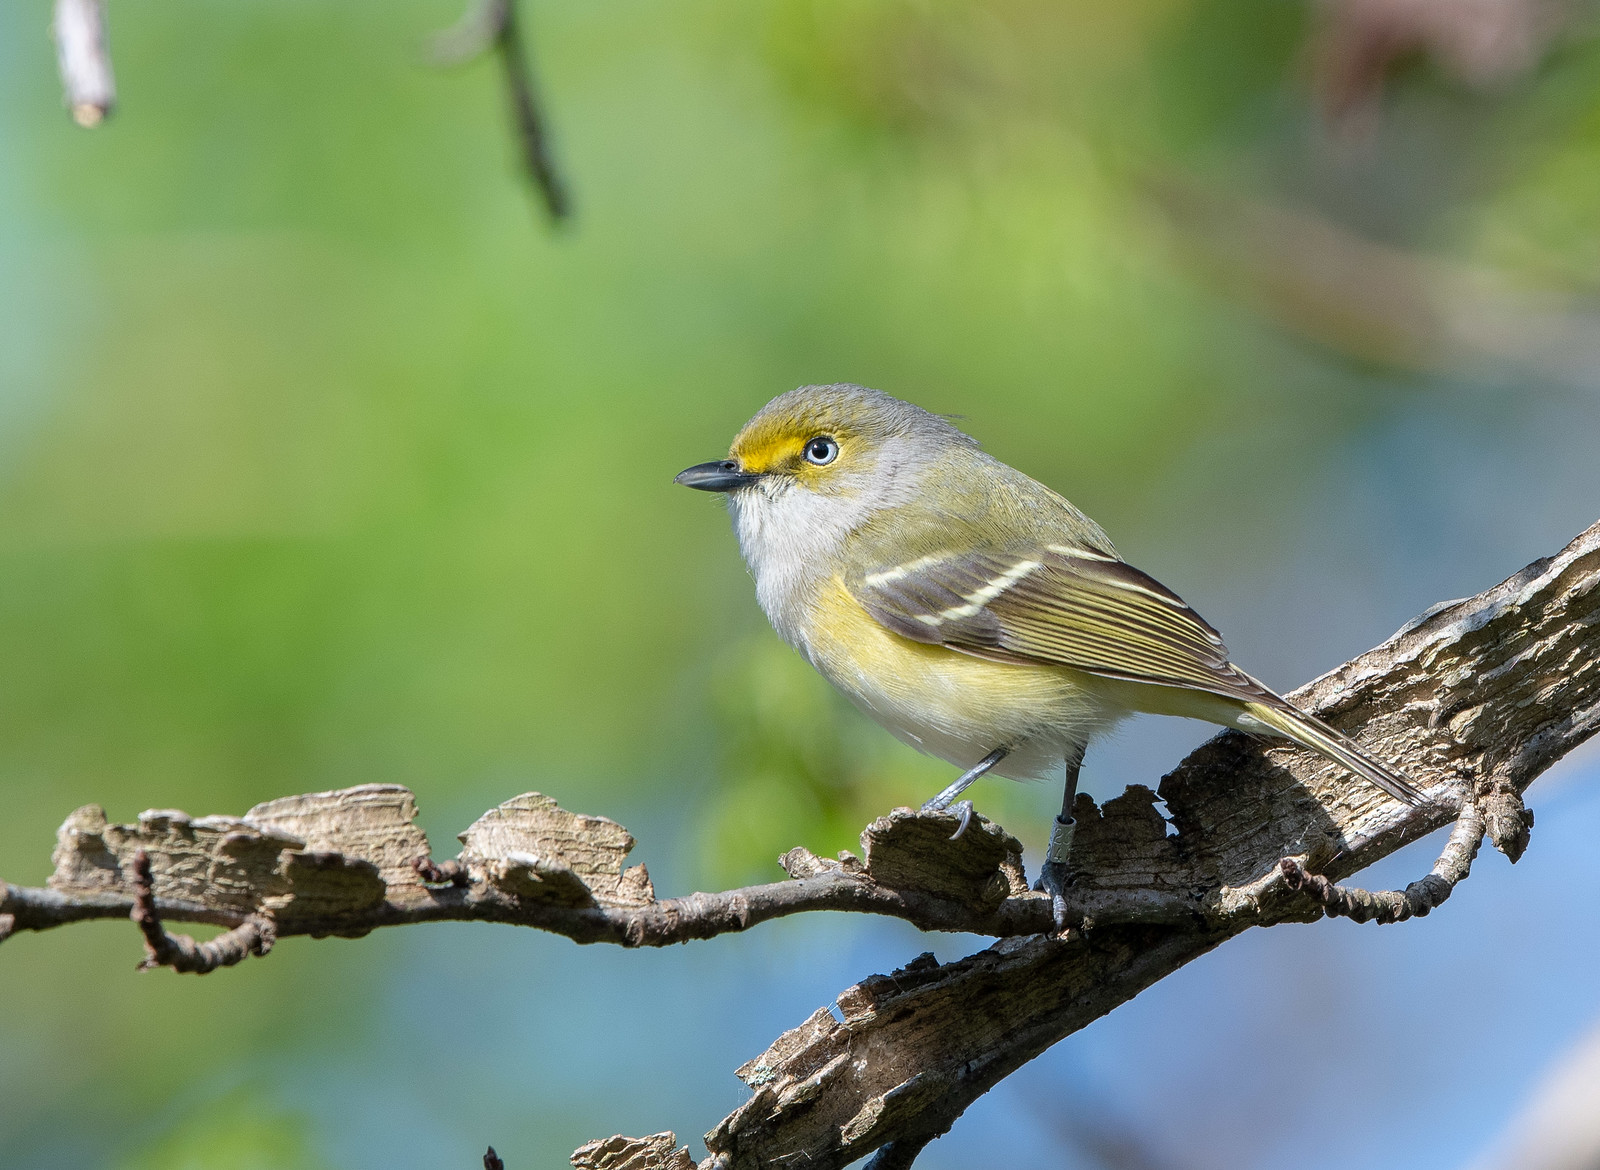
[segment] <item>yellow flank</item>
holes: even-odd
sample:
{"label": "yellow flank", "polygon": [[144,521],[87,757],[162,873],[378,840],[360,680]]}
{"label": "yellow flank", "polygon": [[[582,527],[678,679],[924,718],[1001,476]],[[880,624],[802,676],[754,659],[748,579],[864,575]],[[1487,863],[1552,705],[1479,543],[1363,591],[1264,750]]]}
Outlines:
{"label": "yellow flank", "polygon": [[937,645],[913,641],[891,632],[870,616],[851,595],[839,576],[824,584],[809,611],[809,621],[803,635],[812,662],[833,684],[898,737],[928,752],[968,766],[997,746],[1013,746],[1014,756],[996,769],[998,774],[1035,778],[1058,768],[1068,744],[1101,729],[1115,717],[1101,702],[1095,680],[1070,667],[994,662]]}

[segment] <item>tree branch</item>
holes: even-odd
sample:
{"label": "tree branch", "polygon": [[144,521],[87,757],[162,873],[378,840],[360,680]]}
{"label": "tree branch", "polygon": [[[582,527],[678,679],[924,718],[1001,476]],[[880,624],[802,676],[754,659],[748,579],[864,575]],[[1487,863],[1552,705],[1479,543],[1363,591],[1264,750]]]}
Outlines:
{"label": "tree branch", "polygon": [[[54,872],[46,889],[3,886],[0,908],[17,930],[43,930],[87,919],[146,916],[243,928],[268,923],[276,936],[360,936],[378,927],[447,920],[481,920],[536,927],[586,943],[661,946],[747,929],[769,919],[821,909],[899,916],[925,929],[1007,936],[1051,929],[1049,897],[1026,889],[1019,841],[983,817],[957,842],[948,841],[956,817],[899,809],[869,826],[862,836],[864,858],[821,859],[798,847],[779,860],[792,879],[734,890],[657,900],[644,866],[622,868],[634,839],[614,821],[566,812],[541,793],[528,793],[497,806],[461,835],[464,850],[454,861],[432,862],[409,789],[377,784],[266,802],[240,817],[193,818],[175,810],[148,810],[133,824],[110,824],[96,804],[73,812],[58,832]],[[1078,920],[1174,923],[1196,919],[1195,904],[1155,890],[1082,890],[1071,901]],[[149,872],[148,887],[140,887],[140,864]]]}
{"label": "tree branch", "polygon": [[[362,935],[375,927],[454,918],[532,925],[581,941],[656,946],[745,929],[773,917],[825,908],[899,916],[925,929],[987,933],[1001,942],[946,966],[925,955],[892,975],[868,978],[819,1011],[737,1072],[755,1094],[706,1136],[711,1169],[795,1164],[838,1168],[880,1149],[878,1165],[904,1166],[982,1093],[1038,1053],[1249,926],[1312,920],[1328,912],[1395,922],[1435,908],[1466,875],[1483,834],[1515,861],[1532,825],[1520,797],[1530,780],[1600,727],[1600,523],[1562,550],[1475,598],[1438,605],[1385,643],[1294,693],[1295,700],[1403,768],[1431,799],[1408,809],[1305,751],[1224,732],[1193,753],[1159,786],[1176,834],[1155,807],[1156,793],[1137,785],[1100,808],[1080,794],[1072,879],[1072,930],[1052,935],[1048,898],[1028,890],[1017,840],[985,819],[952,843],[953,816],[895,810],[862,833],[862,856],[827,860],[797,848],[781,859],[790,881],[660,901],[643,866],[623,868],[634,839],[615,821],[562,811],[550,798],[528,793],[492,809],[465,832],[455,861],[433,862],[409,790],[384,784],[268,801],[236,819],[151,810],[131,825],[109,824],[99,806],[85,806],[62,824],[48,888],[0,887],[0,934],[133,914],[156,962],[198,972],[265,950],[274,936]],[[1432,873],[1403,891],[1371,894],[1334,883],[1454,819],[1457,827]],[[574,1164],[615,1169],[689,1164],[670,1133],[589,1143]],[[168,935],[159,920],[213,922],[233,930],[206,945]]]}

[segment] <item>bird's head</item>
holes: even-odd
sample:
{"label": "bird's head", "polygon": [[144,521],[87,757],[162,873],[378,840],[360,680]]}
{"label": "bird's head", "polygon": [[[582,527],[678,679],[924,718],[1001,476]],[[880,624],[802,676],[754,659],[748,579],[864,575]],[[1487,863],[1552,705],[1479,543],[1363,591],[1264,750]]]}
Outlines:
{"label": "bird's head", "polygon": [[790,603],[812,583],[839,572],[847,564],[845,549],[853,533],[890,509],[927,512],[930,494],[938,496],[937,480],[961,479],[944,474],[960,467],[961,455],[976,452],[978,444],[944,419],[878,391],[847,384],[802,387],[774,398],[746,424],[734,441],[727,458],[690,467],[675,477],[678,484],[727,495],[742,551],[757,580],[758,597],[781,634],[797,645],[797,608]]}
{"label": "bird's head", "polygon": [[747,423],[734,440],[727,459],[695,465],[678,474],[675,482],[701,490],[728,493],[737,505],[756,502],[755,496],[774,502],[799,494],[833,500],[853,511],[894,505],[911,481],[955,448],[975,449],[975,442],[941,417],[881,392],[849,384],[803,386],[773,399]]}

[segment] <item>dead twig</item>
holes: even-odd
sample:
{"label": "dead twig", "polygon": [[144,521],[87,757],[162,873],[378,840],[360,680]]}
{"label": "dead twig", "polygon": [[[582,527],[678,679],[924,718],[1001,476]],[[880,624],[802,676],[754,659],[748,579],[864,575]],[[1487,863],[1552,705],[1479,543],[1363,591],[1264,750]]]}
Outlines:
{"label": "dead twig", "polygon": [[67,108],[78,125],[88,128],[98,125],[114,108],[116,92],[108,45],[104,0],[55,0],[52,30],[57,47],[58,67]]}
{"label": "dead twig", "polygon": [[162,925],[155,906],[151,863],[147,851],[140,849],[135,853],[133,883],[134,903],[129,915],[143,935],[148,955],[138,966],[142,971],[166,965],[181,973],[205,974],[220,967],[235,965],[249,955],[264,955],[272,948],[275,938],[270,919],[255,914],[233,929],[204,943],[198,943],[190,936],[169,934]]}
{"label": "dead twig", "polygon": [[431,885],[451,885],[459,888],[469,885],[471,880],[470,875],[458,861],[452,860],[437,863],[429,857],[419,857],[414,860],[413,868],[422,881]]}
{"label": "dead twig", "polygon": [[457,24],[434,37],[428,56],[437,66],[461,65],[494,48],[499,55],[522,159],[551,220],[558,223],[568,218],[572,211],[569,193],[555,163],[546,119],[535,82],[529,50],[515,0],[473,0]]}
{"label": "dead twig", "polygon": [[1322,875],[1309,872],[1298,858],[1285,858],[1279,863],[1289,888],[1307,893],[1319,903],[1330,916],[1349,918],[1357,922],[1375,921],[1380,924],[1391,924],[1426,915],[1446,900],[1457,884],[1468,876],[1485,833],[1485,820],[1476,803],[1469,801],[1463,808],[1447,843],[1431,872],[1402,891],[1371,891],[1335,884]]}

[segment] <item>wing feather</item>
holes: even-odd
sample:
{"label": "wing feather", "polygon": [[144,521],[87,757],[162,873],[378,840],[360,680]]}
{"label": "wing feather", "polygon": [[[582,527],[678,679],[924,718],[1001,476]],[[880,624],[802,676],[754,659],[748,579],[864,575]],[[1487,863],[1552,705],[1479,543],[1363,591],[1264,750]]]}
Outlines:
{"label": "wing feather", "polygon": [[1247,700],[1260,699],[1267,691],[1230,663],[1221,635],[1179,598],[1146,574],[1104,553],[1052,545],[1011,555],[986,553],[925,557],[913,563],[870,572],[845,584],[867,611],[885,627],[908,638],[1001,660],[1057,664],[1118,679],[1196,689]]}
{"label": "wing feather", "polygon": [[1299,710],[1232,665],[1220,635],[1177,596],[1144,573],[1101,551],[1049,544],[1042,549],[1006,554],[938,554],[867,574],[845,585],[868,613],[886,628],[912,639],[999,661],[1061,665],[1110,678],[1203,691],[1238,700],[1258,722],[1332,759],[1405,803],[1420,804],[1426,799],[1408,780],[1381,764],[1340,733]]}

